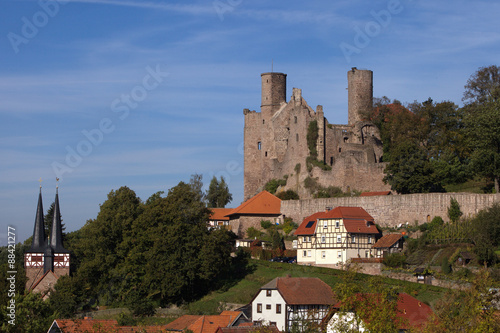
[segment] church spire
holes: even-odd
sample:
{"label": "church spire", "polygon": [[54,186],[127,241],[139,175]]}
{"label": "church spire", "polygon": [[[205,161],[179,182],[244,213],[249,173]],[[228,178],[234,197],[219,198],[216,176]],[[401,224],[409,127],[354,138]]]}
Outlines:
{"label": "church spire", "polygon": [[65,253],[70,251],[64,249],[63,245],[62,236],[62,226],[60,210],[59,206],[58,189],[58,184],[56,187],[56,192],[54,204],[54,211],[51,231],[50,238],[50,245],[55,253]]}
{"label": "church spire", "polygon": [[41,190],[42,188],[40,179],[40,189],[37,209],[35,218],[35,222],[32,240],[32,244],[30,252],[42,252],[43,254],[46,245],[46,241],[45,230],[43,210],[42,195]]}

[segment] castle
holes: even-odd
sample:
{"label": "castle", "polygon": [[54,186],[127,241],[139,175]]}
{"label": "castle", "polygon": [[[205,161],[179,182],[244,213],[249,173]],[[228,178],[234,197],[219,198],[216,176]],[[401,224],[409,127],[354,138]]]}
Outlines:
{"label": "castle", "polygon": [[63,247],[61,215],[59,205],[58,189],[56,186],[56,191],[54,207],[54,214],[50,234],[50,238],[46,238],[45,231],[43,209],[41,186],[40,189],[33,233],[32,244],[30,248],[25,254],[24,262],[27,279],[26,286],[26,291],[32,291],[41,293],[46,297],[50,292],[60,276],[69,275],[70,269],[70,252]]}
{"label": "castle", "polygon": [[365,120],[373,106],[373,72],[369,70],[361,70],[353,68],[347,72],[348,86],[348,125],[329,124],[320,105],[314,110],[310,107],[302,96],[302,90],[294,87],[290,101],[286,103],[286,74],[273,72],[261,74],[262,83],[261,112],[244,109],[245,124],[244,129],[244,194],[245,200],[257,194],[270,179],[285,179],[287,184],[282,189],[291,189],[297,192],[301,199],[312,198],[312,190],[305,185],[305,181],[312,182],[321,187],[335,186],[345,191],[353,190],[374,191],[390,190],[390,186],[383,183],[385,163],[381,162],[382,144],[378,128],[372,123]]}

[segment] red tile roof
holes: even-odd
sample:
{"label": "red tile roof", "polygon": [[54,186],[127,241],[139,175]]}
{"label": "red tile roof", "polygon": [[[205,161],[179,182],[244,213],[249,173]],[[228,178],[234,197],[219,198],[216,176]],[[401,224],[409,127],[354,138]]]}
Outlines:
{"label": "red tile roof", "polygon": [[237,319],[242,313],[238,311],[225,311],[219,315],[212,315],[208,316],[202,315],[186,315],[182,316],[170,323],[165,326],[167,331],[183,331],[188,329],[196,333],[214,333],[218,327],[226,327],[234,323]]}
{"label": "red tile roof", "polygon": [[209,218],[209,220],[222,221],[229,221],[229,217],[225,216],[228,214],[233,210],[235,209],[231,208],[211,208],[209,209],[213,212],[212,213]]}
{"label": "red tile roof", "polygon": [[379,234],[380,232],[377,228],[373,222],[373,220],[369,221],[362,219],[344,219],[343,222],[347,232],[351,233],[372,234]]}
{"label": "red tile roof", "polygon": [[116,320],[105,320],[83,319],[55,319],[51,327],[55,325],[60,329],[61,333],[83,333],[106,332],[118,332],[119,327]]}
{"label": "red tile roof", "polygon": [[363,192],[359,195],[363,197],[372,196],[379,196],[390,195],[391,193],[391,191],[380,191],[376,192]]}
{"label": "red tile roof", "polygon": [[[315,233],[317,220],[319,218],[326,213],[324,212],[319,212],[305,218],[298,228],[297,229],[294,234],[297,235],[312,235]],[[313,223],[308,223],[311,222]]]}
{"label": "red tile roof", "polygon": [[[121,326],[117,332],[118,333],[163,333],[167,332],[166,326],[164,325],[161,325],[157,326]],[[116,331],[112,331],[109,333],[113,333]]]}
{"label": "red tile roof", "polygon": [[324,216],[321,217],[324,219],[332,219],[336,218],[349,219],[364,219],[373,221],[373,217],[366,212],[363,208],[359,207],[344,207],[340,206],[326,212]]}
{"label": "red tile roof", "polygon": [[318,278],[294,277],[278,277],[262,287],[261,289],[277,289],[288,305],[321,305],[334,304],[335,302],[332,288]]}
{"label": "red tile roof", "polygon": [[323,219],[342,219],[347,232],[352,233],[374,234],[378,234],[379,232],[373,221],[374,221],[373,217],[366,212],[362,207],[337,207],[334,209],[329,211],[316,213],[308,217],[307,216],[295,232],[295,235],[314,235],[316,228],[316,221]]}
{"label": "red tile roof", "polygon": [[402,234],[396,233],[394,234],[389,234],[385,235],[381,238],[374,244],[374,248],[388,248],[390,247],[400,240],[403,236]]}
{"label": "red tile roof", "polygon": [[258,194],[243,203],[238,207],[229,212],[226,216],[239,215],[281,215],[281,200],[272,194],[266,191],[263,191]]}

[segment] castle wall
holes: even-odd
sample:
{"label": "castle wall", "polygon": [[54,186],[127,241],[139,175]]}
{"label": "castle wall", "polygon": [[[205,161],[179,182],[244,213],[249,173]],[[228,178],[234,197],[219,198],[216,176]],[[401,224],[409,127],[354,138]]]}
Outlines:
{"label": "castle wall", "polygon": [[362,207],[374,218],[376,223],[385,227],[394,227],[401,223],[418,224],[422,224],[429,221],[436,216],[441,216],[446,222],[448,219],[447,214],[447,210],[450,205],[450,199],[455,198],[458,202],[465,217],[469,216],[473,216],[481,210],[491,206],[495,203],[500,202],[500,194],[447,193],[431,193],[427,194],[392,195],[384,196],[362,197],[327,198],[321,199],[297,200],[281,201],[281,211],[285,216],[293,218],[295,222],[300,224],[304,218],[316,212],[323,211],[328,207],[334,208],[340,206]]}
{"label": "castle wall", "polygon": [[363,115],[366,115],[373,107],[373,72],[369,70],[359,70],[354,67],[347,73],[348,83],[348,125],[354,125],[363,119]]}

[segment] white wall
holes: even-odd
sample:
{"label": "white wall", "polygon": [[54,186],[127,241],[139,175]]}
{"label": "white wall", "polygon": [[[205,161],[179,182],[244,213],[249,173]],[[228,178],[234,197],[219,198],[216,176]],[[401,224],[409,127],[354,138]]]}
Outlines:
{"label": "white wall", "polygon": [[[259,294],[255,298],[252,303],[252,321],[262,321],[263,324],[268,324],[271,322],[276,322],[277,328],[281,331],[285,331],[286,309],[286,304],[284,300],[278,291],[279,290],[271,290],[271,296],[266,296],[266,290],[260,290]],[[276,314],[276,305],[281,303],[281,314]],[[257,304],[262,304],[262,313],[257,313]],[[265,305],[271,305],[271,309],[267,309]]]}

